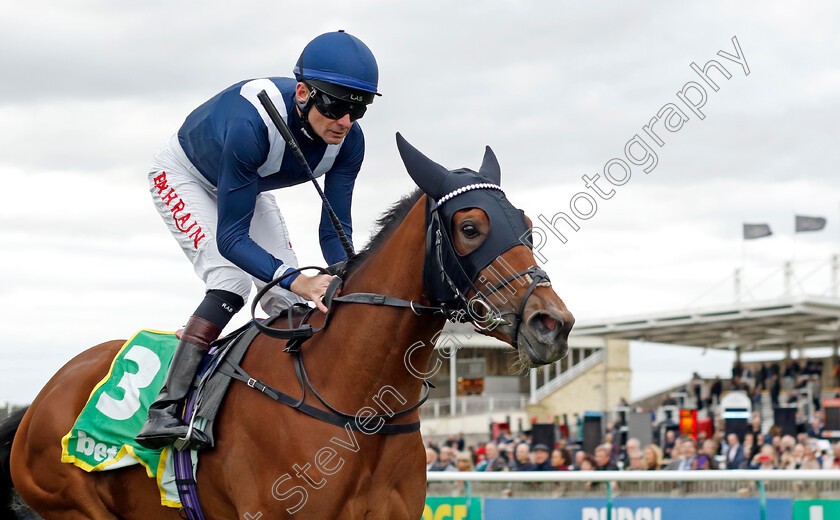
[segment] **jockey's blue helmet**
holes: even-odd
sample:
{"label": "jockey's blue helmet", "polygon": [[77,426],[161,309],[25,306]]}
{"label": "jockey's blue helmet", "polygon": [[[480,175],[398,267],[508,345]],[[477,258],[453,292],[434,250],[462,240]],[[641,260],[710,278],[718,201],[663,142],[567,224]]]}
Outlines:
{"label": "jockey's blue helmet", "polygon": [[295,66],[294,75],[297,80],[308,84],[332,96],[340,99],[368,104],[372,102],[375,95],[381,95],[378,91],[378,68],[374,55],[362,41],[346,32],[340,30],[317,36],[304,48]]}

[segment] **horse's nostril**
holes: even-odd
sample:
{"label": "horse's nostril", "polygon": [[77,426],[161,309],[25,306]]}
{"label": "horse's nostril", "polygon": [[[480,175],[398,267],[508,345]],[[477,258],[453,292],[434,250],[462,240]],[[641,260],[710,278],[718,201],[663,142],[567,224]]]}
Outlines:
{"label": "horse's nostril", "polygon": [[553,331],[556,327],[557,323],[556,320],[547,315],[542,315],[544,316],[540,316],[540,319],[545,328],[549,331]]}
{"label": "horse's nostril", "polygon": [[533,330],[539,335],[546,336],[554,334],[558,329],[562,327],[561,323],[549,314],[541,312],[538,312],[528,321]]}

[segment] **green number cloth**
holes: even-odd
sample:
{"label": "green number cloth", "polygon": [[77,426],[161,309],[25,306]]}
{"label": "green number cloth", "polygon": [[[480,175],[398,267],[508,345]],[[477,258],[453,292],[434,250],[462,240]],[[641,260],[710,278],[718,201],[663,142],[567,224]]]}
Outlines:
{"label": "green number cloth", "polygon": [[[170,447],[154,450],[142,447],[133,440],[145,422],[149,406],[156,398],[163,383],[178,341],[174,333],[149,330],[141,330],[122,346],[115,358],[108,373],[93,389],[87,403],[70,431],[62,439],[62,462],[71,463],[89,472],[116,469],[140,463],[145,467],[149,477],[155,479],[159,486],[162,506],[181,507],[174,481],[174,470]],[[194,465],[197,456],[193,453]]]}

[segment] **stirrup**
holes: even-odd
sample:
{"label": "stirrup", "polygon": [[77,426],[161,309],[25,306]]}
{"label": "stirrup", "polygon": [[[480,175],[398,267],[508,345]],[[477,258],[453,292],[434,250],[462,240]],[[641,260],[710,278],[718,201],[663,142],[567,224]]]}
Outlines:
{"label": "stirrup", "polygon": [[172,445],[176,451],[181,451],[188,449],[194,450],[196,451],[213,446],[209,443],[199,442],[194,439],[194,433],[197,432],[206,437],[209,441],[210,437],[202,431],[195,428],[194,427],[195,414],[193,414],[188,424],[188,429],[184,437],[180,437],[172,443]]}

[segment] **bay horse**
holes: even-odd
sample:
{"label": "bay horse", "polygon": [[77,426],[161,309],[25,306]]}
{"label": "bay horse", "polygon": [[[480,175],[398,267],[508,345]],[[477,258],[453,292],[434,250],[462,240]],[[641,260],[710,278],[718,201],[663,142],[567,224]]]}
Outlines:
{"label": "bay horse", "polygon": [[[341,296],[370,291],[412,302],[410,308],[335,303],[328,327],[302,345],[311,383],[335,408],[346,411],[379,406],[388,398],[387,408],[419,399],[424,381],[416,374],[429,367],[436,340],[448,316],[473,322],[480,331],[516,346],[519,365],[533,367],[552,362],[566,354],[568,336],[574,320],[519,235],[530,230],[530,221],[510,204],[499,187],[500,167],[488,146],[480,171],[462,169],[451,172],[421,154],[397,134],[398,148],[409,173],[421,189],[396,204],[379,222],[380,229],[363,252],[348,265]],[[215,448],[202,452],[196,476],[202,509],[209,520],[274,518],[418,520],[424,510],[426,475],[425,449],[419,432],[391,435],[359,433],[320,421],[260,396],[246,385],[233,380],[218,418]],[[0,500],[12,495],[10,480],[25,504],[47,520],[107,519],[179,520],[179,510],[161,506],[156,485],[140,465],[90,474],[60,460],[62,437],[69,431],[96,384],[103,378],[123,341],[110,341],[80,353],[53,376],[17,423],[0,427],[0,459],[11,457],[0,477]],[[283,392],[298,396],[292,358],[282,350],[283,342],[261,334],[254,341],[240,365],[249,373]],[[399,425],[419,420],[418,410],[393,420]],[[14,518],[14,512],[0,503],[0,518]],[[418,308],[436,306],[443,312],[416,312]],[[310,323],[323,326],[324,315],[316,314]],[[307,402],[320,406],[308,393]]]}

